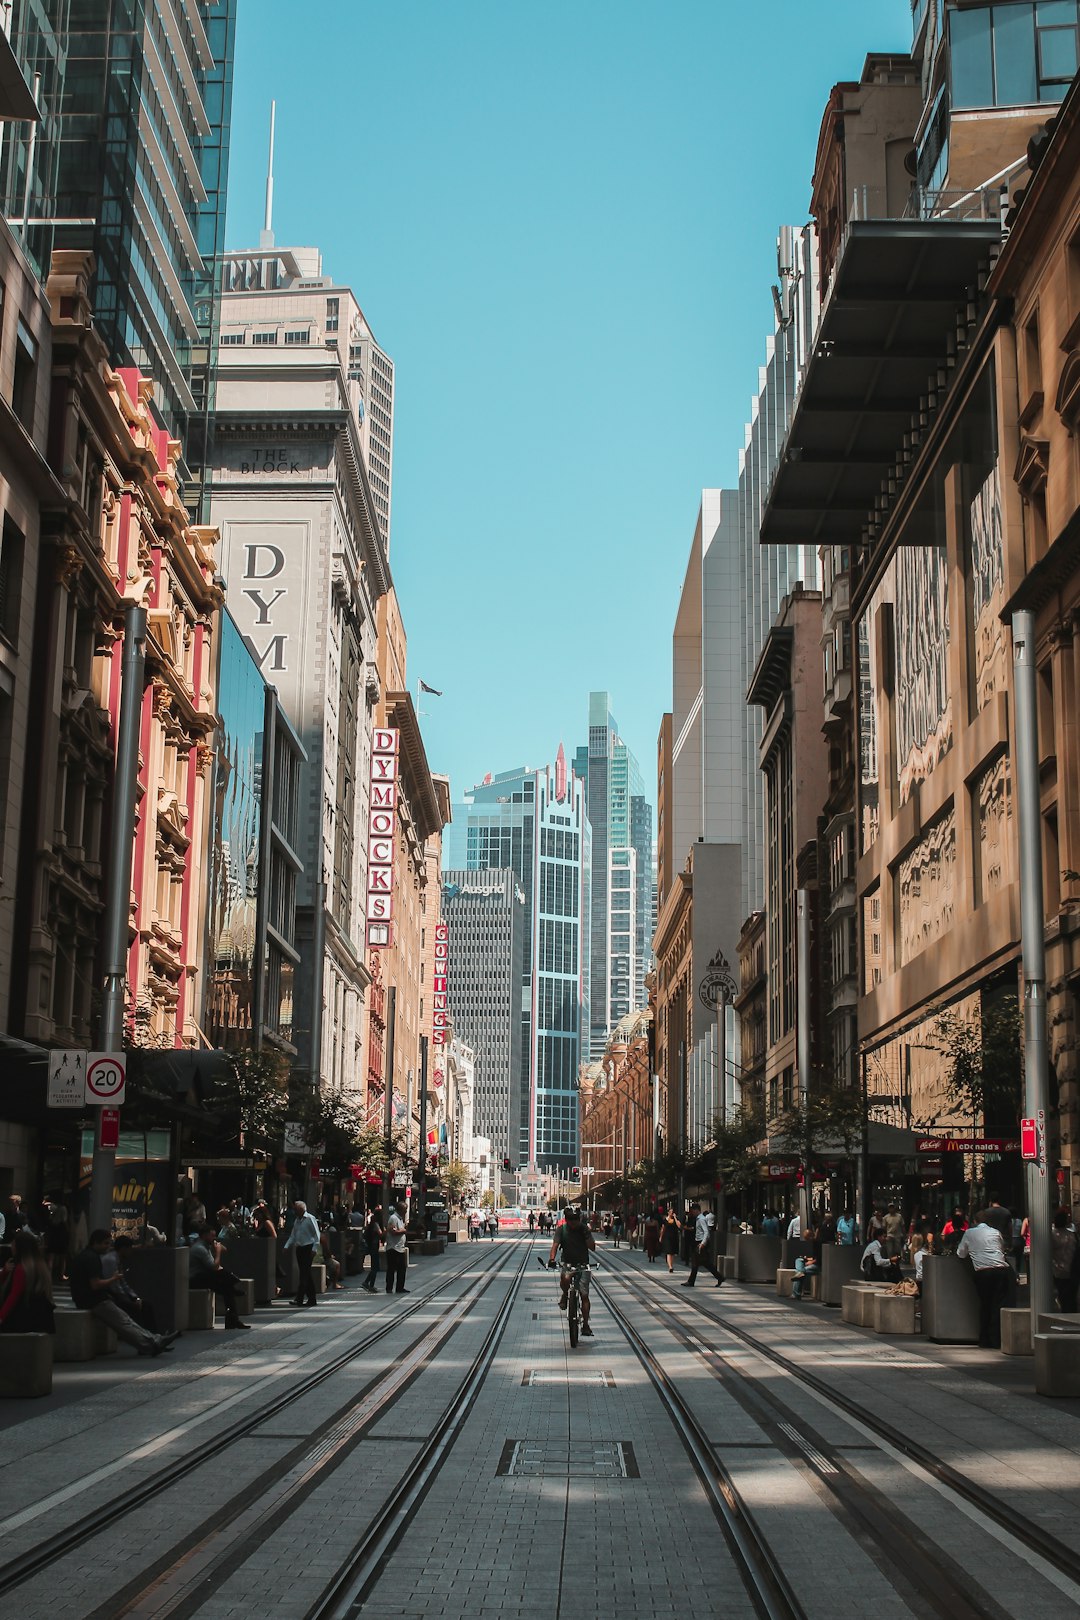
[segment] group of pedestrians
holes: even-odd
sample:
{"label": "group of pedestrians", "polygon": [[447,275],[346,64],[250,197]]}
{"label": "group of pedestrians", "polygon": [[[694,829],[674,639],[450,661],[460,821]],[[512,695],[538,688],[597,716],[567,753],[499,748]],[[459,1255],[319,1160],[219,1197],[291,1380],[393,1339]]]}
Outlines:
{"label": "group of pedestrians", "polygon": [[[479,1241],[485,1232],[491,1240],[497,1237],[499,1228],[497,1215],[493,1209],[483,1213],[477,1209],[473,1209],[468,1216],[468,1229],[470,1241]],[[530,1225],[530,1232],[534,1228]]]}

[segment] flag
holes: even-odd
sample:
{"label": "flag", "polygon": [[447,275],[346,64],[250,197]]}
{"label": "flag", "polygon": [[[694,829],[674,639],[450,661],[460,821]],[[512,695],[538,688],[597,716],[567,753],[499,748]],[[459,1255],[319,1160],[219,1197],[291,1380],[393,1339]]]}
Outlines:
{"label": "flag", "polygon": [[441,697],[443,693],[429,685],[420,678],[419,683],[420,692]]}

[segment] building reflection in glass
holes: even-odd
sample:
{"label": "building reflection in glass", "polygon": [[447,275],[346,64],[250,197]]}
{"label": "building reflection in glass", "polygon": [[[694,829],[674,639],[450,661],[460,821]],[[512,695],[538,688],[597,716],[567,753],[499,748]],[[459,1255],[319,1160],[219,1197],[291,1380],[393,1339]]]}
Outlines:
{"label": "building reflection in glass", "polygon": [[898,893],[901,966],[905,965],[950,928],[955,911],[956,865],[956,818],[952,804],[927,831],[923,837],[899,863],[897,889]]}
{"label": "building reflection in glass", "polygon": [[895,720],[899,803],[906,803],[914,783],[925,779],[952,745],[952,723],[947,658],[949,630],[948,570],[945,546],[900,546],[892,566],[894,589]]}
{"label": "building reflection in glass", "polygon": [[265,686],[260,672],[230,616],[222,614],[218,702],[221,724],[216,745],[214,804],[215,831],[211,880],[209,930],[213,964],[208,997],[208,1033],[215,1046],[232,1048],[249,1040],[252,1028],[261,816],[260,778],[262,737],[265,712]]}

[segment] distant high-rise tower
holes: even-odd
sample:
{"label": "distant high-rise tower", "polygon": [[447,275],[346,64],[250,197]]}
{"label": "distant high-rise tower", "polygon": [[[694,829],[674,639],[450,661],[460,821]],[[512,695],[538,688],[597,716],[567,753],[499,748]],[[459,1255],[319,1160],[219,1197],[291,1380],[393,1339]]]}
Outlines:
{"label": "distant high-rise tower", "polygon": [[521,1084],[521,994],[525,941],[525,892],[516,874],[508,869],[450,870],[443,873],[442,916],[449,929],[448,998],[455,1032],[474,1052],[473,1133],[490,1139],[496,1164],[507,1155],[517,1162],[527,1124],[526,1097]]}
{"label": "distant high-rise tower", "polygon": [[510,868],[517,876],[525,893],[525,940],[521,984],[523,1126],[517,1160],[567,1170],[577,1161],[579,1150],[577,1075],[589,1026],[589,892],[591,868],[590,828],[586,812],[584,783],[568,767],[561,745],[554,765],[537,770],[526,768],[496,774],[474,788],[467,800],[453,807],[452,835],[447,841],[447,858],[455,867],[474,873],[489,868]]}
{"label": "distant high-rise tower", "polygon": [[651,942],[655,922],[652,809],[645,795],[644,780],[636,757],[620,737],[607,692],[593,692],[589,701],[589,741],[575,754],[575,772],[585,782],[587,809],[592,832],[592,872],[590,922],[590,997],[591,1019],[588,1056],[595,1062],[602,1056],[608,1035],[621,1018],[646,1005],[645,976],[651,963]]}
{"label": "distant high-rise tower", "polygon": [[96,264],[92,293],[95,321],[113,363],[136,366],[155,382],[154,409],[173,436],[181,440],[191,477],[187,504],[198,510],[213,407],[220,283],[218,260],[224,248],[236,0],[192,0],[184,5],[137,0],[13,0],[10,41],[29,84],[39,81],[40,126],[10,123],[5,130],[0,176],[2,211],[44,274],[54,248],[91,250]]}

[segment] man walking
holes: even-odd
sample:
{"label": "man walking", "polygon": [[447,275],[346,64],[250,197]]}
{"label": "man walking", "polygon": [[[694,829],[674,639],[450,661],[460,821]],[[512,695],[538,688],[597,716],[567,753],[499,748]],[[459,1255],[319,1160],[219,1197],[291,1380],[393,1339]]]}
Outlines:
{"label": "man walking", "polygon": [[295,1248],[299,1277],[297,1297],[293,1302],[296,1306],[314,1307],[317,1303],[317,1296],[311,1270],[315,1248],[319,1245],[321,1236],[319,1225],[314,1216],[308,1212],[306,1203],[296,1199],[293,1206],[296,1218],[284,1246],[286,1250]]}
{"label": "man walking", "polygon": [[112,1246],[112,1234],[102,1228],[90,1232],[87,1248],[75,1257],[70,1270],[70,1282],[72,1301],[76,1308],[91,1311],[95,1317],[114,1330],[120,1339],[134,1347],[140,1355],[156,1356],[171,1347],[178,1334],[173,1332],[164,1335],[152,1334],[137,1324],[121,1307],[114,1296],[115,1275],[108,1278],[104,1272],[103,1258]]}
{"label": "man walking", "polygon": [[703,1212],[699,1203],[693,1202],[690,1206],[690,1214],[694,1221],[694,1229],[690,1260],[690,1275],[681,1285],[689,1287],[694,1286],[699,1268],[703,1268],[711,1273],[716,1281],[716,1285],[720,1286],[723,1280],[711,1255],[712,1240],[715,1227],[715,1216],[711,1212]]}
{"label": "man walking", "polygon": [[396,1291],[398,1294],[407,1292],[405,1281],[407,1266],[406,1225],[405,1219],[406,1207],[404,1203],[398,1203],[394,1208],[387,1222],[386,1233],[386,1294]]}

